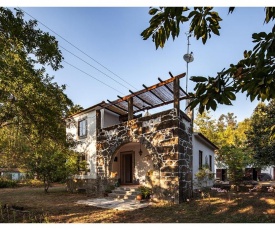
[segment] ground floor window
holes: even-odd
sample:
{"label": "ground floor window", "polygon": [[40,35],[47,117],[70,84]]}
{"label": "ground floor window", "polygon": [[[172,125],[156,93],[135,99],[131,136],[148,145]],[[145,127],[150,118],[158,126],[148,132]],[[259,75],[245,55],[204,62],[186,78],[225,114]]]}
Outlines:
{"label": "ground floor window", "polygon": [[203,161],[202,163],[203,156],[203,153],[200,149],[199,152],[199,169],[203,169],[202,168]]}

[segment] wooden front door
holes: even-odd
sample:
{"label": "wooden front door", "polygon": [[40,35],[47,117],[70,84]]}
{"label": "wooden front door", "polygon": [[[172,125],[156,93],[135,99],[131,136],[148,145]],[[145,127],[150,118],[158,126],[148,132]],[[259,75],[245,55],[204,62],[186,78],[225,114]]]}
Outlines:
{"label": "wooden front door", "polygon": [[131,184],[133,183],[134,165],[134,152],[122,152],[121,155],[121,184]]}

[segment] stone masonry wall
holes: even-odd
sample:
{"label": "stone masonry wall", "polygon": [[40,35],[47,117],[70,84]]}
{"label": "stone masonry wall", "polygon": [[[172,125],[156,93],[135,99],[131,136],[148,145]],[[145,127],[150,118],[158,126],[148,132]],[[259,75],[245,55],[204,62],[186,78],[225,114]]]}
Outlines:
{"label": "stone masonry wall", "polygon": [[183,202],[190,197],[191,193],[192,141],[192,136],[190,126],[190,119],[182,112],[178,117],[175,109],[132,120],[110,127],[99,130],[97,137],[97,173],[99,178],[109,178],[112,167],[113,158],[117,150],[124,144],[132,142],[141,142],[146,148],[153,163],[152,167],[158,178],[154,178],[151,184],[155,195],[160,199],[171,200],[177,203]]}
{"label": "stone masonry wall", "polygon": [[178,149],[179,153],[179,187],[180,187],[179,191],[180,197],[179,195],[180,200],[179,201],[180,203],[186,201],[191,198],[193,189],[192,186],[192,166],[193,158],[192,137],[192,131],[191,120],[187,118],[185,113],[181,112],[180,114],[179,127],[179,134],[178,132],[179,140],[179,145]]}

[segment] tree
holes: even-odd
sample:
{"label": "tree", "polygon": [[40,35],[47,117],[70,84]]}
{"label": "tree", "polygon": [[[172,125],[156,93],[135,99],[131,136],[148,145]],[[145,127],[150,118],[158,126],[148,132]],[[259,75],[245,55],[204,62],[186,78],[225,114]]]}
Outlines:
{"label": "tree", "polygon": [[199,112],[194,122],[196,126],[196,131],[200,132],[203,134],[216,145],[220,148],[216,153],[215,158],[216,164],[218,168],[228,168],[229,174],[229,179],[233,182],[238,183],[242,179],[243,175],[243,169],[248,166],[257,164],[254,158],[254,153],[251,148],[247,144],[247,138],[246,134],[250,128],[250,119],[245,119],[244,121],[237,123],[235,113],[222,114],[217,120],[212,118],[210,112],[208,111],[201,114]]}
{"label": "tree", "polygon": [[73,174],[77,173],[78,170],[77,165],[78,167],[77,161],[78,157],[77,153],[76,153],[66,146],[62,146],[54,141],[45,139],[38,142],[34,139],[30,145],[31,151],[26,152],[23,161],[25,167],[29,169],[31,173],[44,182],[44,191],[47,192],[51,183],[55,181],[63,181]]}
{"label": "tree", "polygon": [[217,119],[213,119],[210,111],[206,111],[202,113],[203,114],[198,113],[194,121],[195,127],[194,126],[195,131],[200,132],[204,135],[216,145],[220,148],[224,146],[229,145],[240,146],[245,145],[246,139],[245,133],[249,127],[249,119],[246,119],[242,122],[237,123],[236,119],[237,117],[232,113],[223,114]]}
{"label": "tree", "polygon": [[72,116],[74,114],[83,110],[84,108],[81,106],[77,104],[73,106],[72,106],[68,112],[67,111],[66,117]]}
{"label": "tree", "polygon": [[217,123],[215,119],[213,119],[211,113],[208,111],[205,112],[201,114],[199,113],[197,113],[196,118],[194,121],[194,131],[199,132],[200,132],[210,140],[216,145],[219,146],[219,140],[218,136],[219,134],[217,131]]}
{"label": "tree", "polygon": [[270,137],[273,135],[271,131],[275,124],[275,100],[271,100],[267,105],[264,103],[259,103],[255,109],[251,117],[251,129],[247,133],[249,145],[255,153],[255,159],[262,165],[267,166],[271,166],[275,165],[275,139]]}
{"label": "tree", "polygon": [[237,147],[233,145],[224,145],[218,152],[216,158],[217,166],[221,168],[228,166],[229,179],[234,183],[237,183],[243,179],[244,173],[243,169],[251,165],[253,165],[254,161],[253,156],[253,152],[249,151],[250,150],[244,147]]}
{"label": "tree", "polygon": [[[0,130],[1,134],[5,134],[4,138],[0,140],[0,152],[1,156],[5,156],[6,161],[1,162],[5,165],[25,166],[39,177],[43,177],[45,184],[45,191],[47,191],[47,186],[54,176],[63,174],[60,171],[67,172],[65,168],[66,162],[73,162],[66,137],[64,117],[71,111],[76,108],[64,92],[66,88],[64,84],[60,86],[54,81],[54,77],[49,76],[46,72],[46,65],[56,71],[62,67],[61,63],[63,59],[62,54],[58,47],[58,43],[56,39],[48,33],[36,29],[37,21],[33,20],[25,21],[23,18],[24,15],[22,11],[15,9],[15,15],[10,9],[0,7],[0,50],[1,54],[0,59]],[[20,161],[11,162],[11,159],[20,159]]]}
{"label": "tree", "polygon": [[63,58],[61,52],[58,48],[58,43],[53,36],[40,30],[35,28],[37,23],[34,19],[27,22],[23,20],[23,13],[16,9],[16,16],[8,9],[4,8],[0,8],[0,50],[1,54],[0,61],[0,117],[0,127],[12,124],[31,125],[35,126],[40,132],[46,132],[45,127],[51,126],[50,132],[54,133],[57,131],[54,125],[60,123],[56,121],[61,119],[69,108],[73,105],[72,101],[64,94],[65,86],[58,86],[57,83],[52,82],[54,78],[45,73],[45,65],[49,65],[53,70],[57,70],[62,67],[61,62]]}
{"label": "tree", "polygon": [[[255,45],[253,49],[248,51],[244,50],[244,58],[235,64],[231,64],[229,68],[219,71],[216,76],[207,78],[202,76],[193,76],[189,79],[196,82],[195,93],[188,93],[192,99],[189,105],[191,109],[198,107],[200,113],[208,109],[216,110],[218,104],[232,105],[232,101],[236,99],[235,94],[239,92],[245,92],[252,102],[257,98],[259,100],[269,100],[275,97],[275,81],[274,77],[275,65],[275,60],[274,56],[275,52],[275,25],[270,33],[261,32],[252,34],[252,38]],[[195,7],[191,10],[187,7],[159,7],[157,8],[150,8],[149,13],[152,17],[150,21],[150,26],[141,33],[144,41],[151,36],[157,50],[160,46],[162,49],[171,35],[174,40],[180,34],[180,25],[184,23],[189,23],[189,31],[197,40],[201,39],[204,45],[212,35],[219,35],[220,26],[219,22],[222,20],[217,12],[213,10],[213,7]],[[264,22],[268,23],[275,18],[275,7],[265,7],[265,13]],[[233,13],[235,7],[229,7],[229,13]]]}

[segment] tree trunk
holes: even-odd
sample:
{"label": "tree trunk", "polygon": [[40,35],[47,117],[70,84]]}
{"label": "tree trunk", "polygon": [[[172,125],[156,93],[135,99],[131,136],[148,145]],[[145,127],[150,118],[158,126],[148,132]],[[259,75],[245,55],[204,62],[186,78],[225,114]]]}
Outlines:
{"label": "tree trunk", "polygon": [[47,193],[48,193],[48,191],[50,184],[49,180],[46,178],[44,178],[44,192]]}

